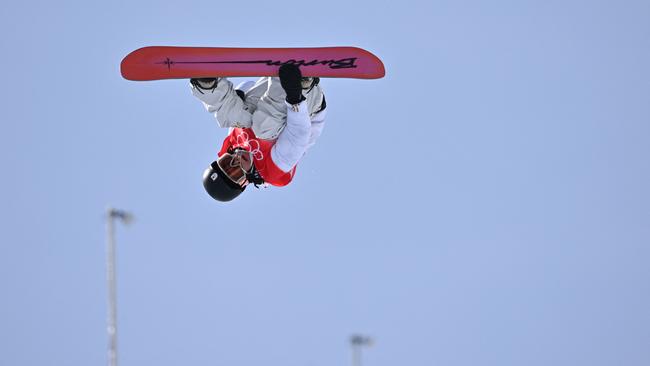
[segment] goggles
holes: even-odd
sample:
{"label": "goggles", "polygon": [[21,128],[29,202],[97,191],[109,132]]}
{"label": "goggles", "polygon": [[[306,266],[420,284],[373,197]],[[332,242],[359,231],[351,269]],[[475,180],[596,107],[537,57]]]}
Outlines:
{"label": "goggles", "polygon": [[252,153],[246,150],[239,149],[222,155],[216,162],[220,170],[233,182],[242,187],[246,186],[248,183],[246,178],[247,174],[251,174],[253,171],[253,162]]}

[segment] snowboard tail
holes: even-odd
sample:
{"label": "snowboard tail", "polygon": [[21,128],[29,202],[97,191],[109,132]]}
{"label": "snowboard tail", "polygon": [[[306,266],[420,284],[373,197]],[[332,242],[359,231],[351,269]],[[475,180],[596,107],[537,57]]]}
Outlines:
{"label": "snowboard tail", "polygon": [[121,73],[125,79],[137,81],[188,78],[221,77],[278,76],[279,65],[294,64],[300,67],[303,76],[342,78],[374,79],[383,77],[385,73],[384,65],[378,57],[363,49],[355,47],[284,48],[241,48],[195,47],[150,46],[133,51],[121,61]]}

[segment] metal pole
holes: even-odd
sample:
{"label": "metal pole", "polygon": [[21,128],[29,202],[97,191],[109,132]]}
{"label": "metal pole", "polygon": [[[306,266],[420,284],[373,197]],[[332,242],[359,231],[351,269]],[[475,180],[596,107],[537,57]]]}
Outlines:
{"label": "metal pole", "polygon": [[374,341],[369,337],[357,334],[350,336],[350,342],[352,350],[352,366],[361,366],[362,361],[361,352],[363,346],[372,346]]}
{"label": "metal pole", "polygon": [[128,212],[113,209],[109,207],[107,211],[107,253],[106,260],[107,276],[108,298],[108,320],[107,331],[109,339],[108,346],[108,366],[117,366],[117,313],[116,290],[116,251],[114,225],[114,221],[116,218],[127,224],[131,221],[132,217]]}
{"label": "metal pole", "polygon": [[108,366],[117,366],[117,346],[116,307],[116,295],[115,252],[114,229],[114,210],[109,207],[107,217],[107,261],[106,265],[107,271],[108,299],[108,321],[107,330],[109,339],[108,348]]}
{"label": "metal pole", "polygon": [[359,345],[357,344],[352,344],[352,366],[361,366],[361,350]]}

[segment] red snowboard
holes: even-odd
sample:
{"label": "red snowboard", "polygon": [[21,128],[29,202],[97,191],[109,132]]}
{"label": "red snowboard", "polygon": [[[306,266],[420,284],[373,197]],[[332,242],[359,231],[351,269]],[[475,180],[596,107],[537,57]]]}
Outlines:
{"label": "red snowboard", "polygon": [[167,79],[213,77],[276,76],[280,65],[293,64],[299,66],[304,76],[343,78],[376,79],[385,76],[384,65],[380,59],[368,51],[354,47],[288,48],[237,48],[152,46],[138,49],[126,56],[121,63],[121,73],[125,79],[140,81]]}

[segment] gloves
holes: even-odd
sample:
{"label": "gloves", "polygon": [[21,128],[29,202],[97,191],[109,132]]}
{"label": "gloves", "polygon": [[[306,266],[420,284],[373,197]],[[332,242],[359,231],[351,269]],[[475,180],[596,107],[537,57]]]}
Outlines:
{"label": "gloves", "polygon": [[202,93],[201,89],[206,90],[211,90],[216,88],[218,82],[218,78],[194,78],[190,79],[191,84],[198,88],[201,93]]}
{"label": "gloves", "polygon": [[298,66],[291,64],[284,64],[279,69],[279,76],[282,87],[286,93],[286,101],[290,104],[295,105],[306,99],[302,94],[302,88],[301,79],[302,77],[301,72]]}

